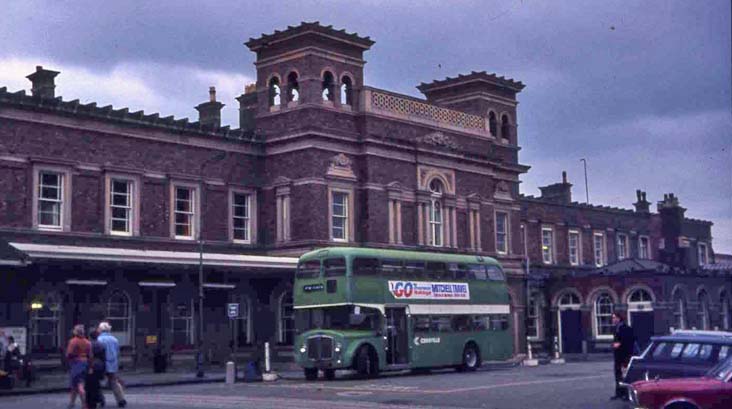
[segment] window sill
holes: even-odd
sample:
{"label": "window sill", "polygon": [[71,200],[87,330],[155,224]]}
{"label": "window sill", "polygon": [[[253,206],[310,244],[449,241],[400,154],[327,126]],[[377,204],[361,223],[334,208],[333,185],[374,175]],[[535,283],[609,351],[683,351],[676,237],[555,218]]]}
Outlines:
{"label": "window sill", "polygon": [[36,228],[37,230],[46,231],[65,231],[63,227],[61,226],[40,225],[37,225]]}
{"label": "window sill", "polygon": [[236,239],[232,239],[232,243],[236,244],[249,245],[253,244],[251,240],[244,240]]}
{"label": "window sill", "polygon": [[596,340],[603,341],[613,340],[614,339],[613,335],[594,335],[594,339]]}
{"label": "window sill", "polygon": [[173,238],[177,240],[194,241],[195,239],[195,237],[191,236],[173,236]]}
{"label": "window sill", "polygon": [[110,231],[109,230],[108,235],[112,236],[125,237],[131,237],[134,235],[130,232],[120,232]]}

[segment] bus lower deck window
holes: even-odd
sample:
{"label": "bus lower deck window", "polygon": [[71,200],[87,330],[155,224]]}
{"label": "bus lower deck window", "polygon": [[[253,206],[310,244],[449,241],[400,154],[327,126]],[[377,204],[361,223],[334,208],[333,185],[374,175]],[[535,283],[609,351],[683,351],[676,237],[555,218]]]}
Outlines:
{"label": "bus lower deck window", "polygon": [[324,273],[325,277],[344,276],[346,273],[346,265],[345,258],[340,257],[336,258],[325,259],[323,263],[324,267]]}
{"label": "bus lower deck window", "polygon": [[309,261],[301,262],[298,266],[296,276],[299,278],[315,278],[319,277],[320,273],[320,260],[307,260]]}

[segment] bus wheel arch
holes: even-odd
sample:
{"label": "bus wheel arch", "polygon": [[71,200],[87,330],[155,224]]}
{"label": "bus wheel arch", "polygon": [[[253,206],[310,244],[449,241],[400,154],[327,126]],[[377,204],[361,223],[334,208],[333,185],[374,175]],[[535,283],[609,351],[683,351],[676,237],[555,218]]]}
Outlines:
{"label": "bus wheel arch", "polygon": [[462,354],[462,362],[459,368],[464,371],[474,371],[481,366],[482,362],[480,349],[476,342],[472,340],[465,343]]}
{"label": "bus wheel arch", "polygon": [[374,346],[368,343],[364,343],[357,347],[357,351],[354,356],[353,365],[354,370],[356,370],[360,376],[368,378],[376,376],[379,371],[379,357]]}

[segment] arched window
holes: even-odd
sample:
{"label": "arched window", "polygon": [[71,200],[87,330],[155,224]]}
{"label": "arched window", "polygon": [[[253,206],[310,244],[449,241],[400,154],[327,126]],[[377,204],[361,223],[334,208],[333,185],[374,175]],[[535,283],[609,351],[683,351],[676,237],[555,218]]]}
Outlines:
{"label": "arched window", "polygon": [[294,342],[294,313],[292,291],[285,291],[280,297],[278,307],[278,343],[286,345],[292,345]]}
{"label": "arched window", "polygon": [[701,329],[706,330],[710,328],[709,303],[709,298],[707,292],[704,290],[700,290],[698,294],[699,307],[698,308],[698,322]]}
{"label": "arched window", "polygon": [[720,303],[721,313],[720,311],[721,319],[721,323],[722,329],[730,329],[730,302],[729,297],[726,291],[722,291],[720,295]]}
{"label": "arched window", "polygon": [[495,137],[496,135],[497,137],[497,121],[496,114],[492,111],[490,111],[488,116],[489,130],[490,134]]}
{"label": "arched window", "polygon": [[234,294],[231,298],[231,302],[239,304],[239,314],[237,318],[230,320],[231,328],[235,345],[238,347],[243,347],[251,344],[252,341],[251,336],[251,332],[250,299],[244,295],[240,294]]}
{"label": "arched window", "polygon": [[541,312],[540,297],[538,293],[532,293],[529,302],[527,314],[527,336],[532,339],[537,339],[541,338]]}
{"label": "arched window", "polygon": [[508,115],[504,114],[501,119],[501,135],[502,139],[509,141],[510,141],[511,137],[511,126]]}
{"label": "arched window", "polygon": [[596,337],[611,337],[613,333],[612,314],[614,310],[614,304],[611,297],[608,293],[600,293],[595,301],[594,308]]}
{"label": "arched window", "polygon": [[628,300],[628,304],[635,303],[651,303],[652,299],[651,295],[644,289],[636,289],[629,295]]}
{"label": "arched window", "polygon": [[343,105],[353,106],[353,88],[351,78],[348,76],[343,76],[341,80],[340,95],[340,100]]}
{"label": "arched window", "polygon": [[278,106],[281,104],[281,92],[279,78],[275,77],[272,77],[268,85],[269,101],[269,107]]}
{"label": "arched window", "polygon": [[57,294],[50,293],[33,298],[31,302],[31,310],[29,326],[30,328],[30,342],[32,351],[39,352],[57,352],[61,344],[60,323],[60,319],[62,315],[62,306],[61,299]]}
{"label": "arched window", "polygon": [[678,329],[686,329],[686,313],[687,307],[686,298],[684,294],[681,289],[676,289],[672,296],[673,302],[673,306],[675,319],[675,323]]}
{"label": "arched window", "polygon": [[565,308],[579,308],[581,304],[580,300],[578,295],[572,292],[567,292],[560,298],[558,304],[560,309]]}
{"label": "arched window", "polygon": [[629,294],[627,299],[628,311],[627,319],[629,325],[633,325],[634,313],[639,314],[653,311],[653,300],[651,294],[647,290],[640,288],[634,290]]}
{"label": "arched window", "polygon": [[444,187],[441,181],[437,179],[434,179],[430,182],[429,187],[431,194],[429,214],[430,228],[430,246],[442,247],[443,243],[443,210],[442,197],[444,193]]}
{"label": "arched window", "polygon": [[299,89],[298,76],[296,72],[292,72],[288,75],[287,82],[287,102],[297,102],[299,99]]}
{"label": "arched window", "polygon": [[183,302],[171,305],[171,325],[172,347],[174,349],[186,349],[194,346],[194,322],[193,318],[194,306],[193,300],[192,299],[187,302]]}
{"label": "arched window", "polygon": [[332,72],[327,71],[323,74],[322,85],[322,97],[323,101],[328,101],[333,102],[335,98],[334,82],[334,78]]}
{"label": "arched window", "polygon": [[126,293],[119,291],[114,291],[107,302],[106,316],[105,320],[112,326],[112,333],[118,340],[120,345],[124,346],[131,345],[131,307],[129,298]]}

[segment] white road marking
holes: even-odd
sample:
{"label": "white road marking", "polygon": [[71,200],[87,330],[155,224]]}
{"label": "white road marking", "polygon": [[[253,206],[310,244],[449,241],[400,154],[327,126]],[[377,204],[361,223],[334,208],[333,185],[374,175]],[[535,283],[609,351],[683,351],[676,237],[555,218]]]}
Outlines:
{"label": "white road marking", "polygon": [[580,381],[590,379],[611,378],[611,375],[601,375],[583,376],[555,379],[548,379],[502,383],[469,387],[446,389],[422,389],[416,386],[407,386],[370,384],[354,386],[336,386],[319,383],[318,384],[308,383],[269,385],[267,387],[275,387],[317,389],[341,391],[362,391],[385,392],[410,393],[431,394],[443,394],[456,393],[514,387],[519,386],[538,385]]}

